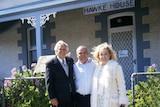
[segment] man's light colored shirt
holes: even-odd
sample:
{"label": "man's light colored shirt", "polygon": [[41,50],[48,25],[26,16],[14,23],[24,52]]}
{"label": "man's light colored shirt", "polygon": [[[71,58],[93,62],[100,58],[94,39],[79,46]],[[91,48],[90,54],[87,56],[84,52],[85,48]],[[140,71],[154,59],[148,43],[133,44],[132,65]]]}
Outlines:
{"label": "man's light colored shirt", "polygon": [[77,92],[83,95],[91,94],[92,83],[92,79],[95,67],[95,63],[89,60],[84,64],[80,63],[82,62],[77,61],[74,65],[75,77],[76,77],[75,81],[76,87],[76,92]]}
{"label": "man's light colored shirt", "polygon": [[62,63],[64,59],[64,64],[66,64],[66,60],[65,57],[62,61],[62,59],[57,56],[57,58],[60,62],[62,66]]}

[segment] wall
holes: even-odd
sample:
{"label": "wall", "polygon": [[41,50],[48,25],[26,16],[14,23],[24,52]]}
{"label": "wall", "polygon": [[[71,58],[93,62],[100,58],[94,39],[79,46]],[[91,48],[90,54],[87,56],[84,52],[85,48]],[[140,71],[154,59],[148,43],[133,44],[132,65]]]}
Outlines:
{"label": "wall", "polygon": [[146,0],[141,0],[142,5],[140,5],[144,8],[145,7],[149,7],[149,14],[144,16],[143,17],[143,24],[149,24],[149,32],[143,34],[143,40],[145,41],[149,41],[150,43],[150,49],[145,49],[144,52],[144,57],[149,58],[150,58],[151,62],[151,64],[155,63],[159,66],[157,66],[160,71],[160,19],[159,21],[160,17],[160,5],[159,7],[160,1],[158,0],[154,0],[154,2],[153,2]]}
{"label": "wall", "polygon": [[18,46],[17,41],[21,39],[21,35],[18,35],[17,32],[16,28],[19,26],[20,26],[20,24],[16,24],[15,26],[11,28],[6,32],[0,34],[0,60],[1,58],[0,65],[0,79],[4,78],[2,77],[7,77],[11,75],[11,74],[10,70],[11,71],[13,67],[15,67],[20,68],[18,67],[22,65],[22,61],[18,59],[18,54],[22,52],[22,49],[19,47]]}
{"label": "wall", "polygon": [[[96,38],[95,34],[96,30],[101,30],[100,23],[95,23],[95,19],[94,19],[96,14],[92,15],[83,15],[83,9],[75,9],[77,10],[73,10],[61,12],[56,14],[56,18],[54,20],[53,18],[49,21],[55,21],[55,29],[52,29],[51,32],[53,34],[50,34],[55,36],[56,43],[59,40],[63,40],[69,44],[70,51],[71,53],[71,58],[72,56],[75,60],[75,61],[77,60],[75,50],[76,52],[76,48],[80,45],[84,45],[88,47],[88,48],[90,52],[93,47],[94,46],[100,43],[101,43],[101,39],[97,38]],[[55,44],[55,43],[52,44],[52,50]]]}

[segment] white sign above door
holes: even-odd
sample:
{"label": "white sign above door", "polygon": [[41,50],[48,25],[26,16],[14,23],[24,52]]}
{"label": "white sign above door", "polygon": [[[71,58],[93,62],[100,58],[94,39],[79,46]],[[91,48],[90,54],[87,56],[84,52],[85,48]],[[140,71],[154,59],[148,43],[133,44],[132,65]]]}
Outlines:
{"label": "white sign above door", "polygon": [[85,7],[83,9],[83,14],[88,15],[86,14],[91,14],[103,12],[115,10],[124,9],[128,8],[135,7],[135,0],[116,0],[118,1],[114,1],[101,4],[91,6]]}

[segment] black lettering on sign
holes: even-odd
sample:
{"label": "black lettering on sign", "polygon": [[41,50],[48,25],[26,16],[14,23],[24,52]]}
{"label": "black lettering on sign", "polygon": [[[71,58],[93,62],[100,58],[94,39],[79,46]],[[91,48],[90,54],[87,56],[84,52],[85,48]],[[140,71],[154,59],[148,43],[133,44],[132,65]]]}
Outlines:
{"label": "black lettering on sign", "polygon": [[116,0],[118,1],[110,2],[106,3],[92,6],[86,7],[83,9],[83,13],[85,14],[89,14],[101,12],[109,11],[113,10],[122,9],[133,7],[134,7],[135,3],[135,0]]}
{"label": "black lettering on sign", "polygon": [[125,0],[127,1],[123,1],[110,3],[110,8],[111,10],[124,8],[131,7],[135,6],[134,5],[134,0]]}

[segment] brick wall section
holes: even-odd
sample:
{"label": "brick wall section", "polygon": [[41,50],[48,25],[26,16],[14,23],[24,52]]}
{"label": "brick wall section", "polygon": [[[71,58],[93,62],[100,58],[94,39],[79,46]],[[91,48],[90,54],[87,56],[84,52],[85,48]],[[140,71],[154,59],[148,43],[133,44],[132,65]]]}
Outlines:
{"label": "brick wall section", "polygon": [[159,3],[160,5],[160,0],[154,0],[154,2],[153,2],[146,0],[141,0],[142,6],[143,7],[149,7],[149,15],[143,16],[143,24],[149,24],[149,31],[148,33],[144,33],[143,36],[143,40],[145,41],[149,41],[150,43],[150,49],[145,49],[144,52],[144,57],[149,57],[151,60],[151,64],[154,63],[159,64],[158,69],[160,69],[160,19],[159,21],[160,17],[160,8]]}
{"label": "brick wall section", "polygon": [[19,46],[18,48],[17,41],[21,39],[21,35],[17,35],[17,30],[14,30],[19,26],[21,25],[17,24],[17,25],[8,30],[8,32],[2,33],[0,36],[1,37],[0,40],[1,45],[0,46],[0,60],[1,58],[0,65],[0,79],[4,78],[2,77],[7,77],[11,75],[11,74],[10,70],[11,71],[13,67],[17,67],[18,68],[21,64],[22,66],[22,61],[18,59],[18,54],[23,52],[22,51],[22,50]]}
{"label": "brick wall section", "polygon": [[[55,21],[55,29],[52,29],[51,33],[53,33],[50,35],[54,35],[56,37],[56,41],[61,40],[62,40],[66,41],[69,45],[70,50],[71,54],[71,58],[72,56],[76,61],[76,52],[75,54],[76,48],[80,45],[84,45],[88,47],[88,48],[90,52],[92,47],[96,45],[102,42],[101,41],[99,38],[95,38],[95,31],[101,29],[100,24],[101,23],[95,23],[95,14],[93,15],[83,15],[83,9],[75,9],[77,10],[73,10],[61,12],[56,14],[56,18],[54,19],[49,20],[51,21]],[[54,47],[55,43],[54,44],[53,42],[52,47]]]}

